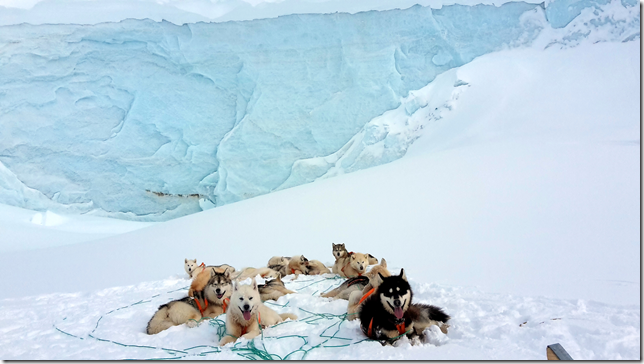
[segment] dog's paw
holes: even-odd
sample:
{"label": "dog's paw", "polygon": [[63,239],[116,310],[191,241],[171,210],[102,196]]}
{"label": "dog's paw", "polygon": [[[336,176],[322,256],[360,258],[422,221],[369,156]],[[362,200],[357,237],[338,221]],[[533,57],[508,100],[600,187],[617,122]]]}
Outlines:
{"label": "dog's paw", "polygon": [[195,320],[194,319],[190,319],[186,324],[189,328],[193,328],[199,325],[199,323]]}

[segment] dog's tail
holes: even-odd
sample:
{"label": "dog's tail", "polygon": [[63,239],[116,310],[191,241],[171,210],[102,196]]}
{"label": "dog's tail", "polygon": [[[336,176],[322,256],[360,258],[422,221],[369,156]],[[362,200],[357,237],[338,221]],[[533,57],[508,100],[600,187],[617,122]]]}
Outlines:
{"label": "dog's tail", "polygon": [[169,320],[165,320],[168,316],[168,311],[169,307],[166,305],[162,305],[159,309],[153,316],[148,323],[146,330],[147,334],[151,335],[156,334],[175,325]]}
{"label": "dog's tail", "polygon": [[282,318],[282,320],[290,319],[293,320],[297,320],[297,316],[291,313],[283,313],[281,314],[278,315]]}

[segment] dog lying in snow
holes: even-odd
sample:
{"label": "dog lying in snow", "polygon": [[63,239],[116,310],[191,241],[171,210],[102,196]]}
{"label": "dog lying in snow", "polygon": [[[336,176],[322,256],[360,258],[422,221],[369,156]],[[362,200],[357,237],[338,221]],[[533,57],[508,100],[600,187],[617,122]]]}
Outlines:
{"label": "dog lying in snow", "polygon": [[217,266],[207,266],[202,262],[199,266],[197,263],[197,259],[192,260],[185,258],[184,268],[187,274],[193,279],[199,275],[204,269],[209,268],[215,270],[216,272],[223,273],[227,268],[231,274],[235,272],[235,268],[229,265],[224,264]]}
{"label": "dog lying in snow", "polygon": [[381,283],[370,296],[368,296],[359,308],[359,316],[361,329],[366,336],[374,340],[379,340],[383,344],[391,343],[403,335],[413,339],[418,338],[423,340],[425,328],[436,324],[445,334],[448,326],[446,322],[451,318],[442,309],[432,305],[412,303],[413,293],[402,268],[400,274],[396,276],[385,277],[380,275]]}
{"label": "dog lying in snow", "polygon": [[348,300],[354,291],[361,294],[362,290],[365,293],[379,284],[379,279],[378,272],[384,276],[390,276],[390,273],[387,269],[387,263],[385,259],[381,259],[380,265],[375,265],[367,272],[362,276],[350,278],[346,280],[338,287],[320,296],[322,297]]}
{"label": "dog lying in snow", "polygon": [[173,326],[180,325],[185,323],[190,327],[196,326],[198,321],[203,317],[208,317],[213,318],[226,312],[227,303],[231,294],[231,284],[230,275],[227,270],[223,273],[218,273],[213,270],[205,270],[204,274],[210,273],[210,278],[202,288],[198,291],[192,292],[196,297],[185,297],[181,299],[172,301],[160,306],[148,323],[146,330],[147,334],[156,334]]}
{"label": "dog lying in snow", "polygon": [[287,319],[296,320],[297,316],[289,313],[279,314],[261,302],[260,295],[256,281],[253,279],[251,285],[241,285],[235,281],[233,284],[233,290],[230,302],[231,302],[226,315],[226,335],[220,340],[220,347],[237,340],[240,336],[248,339],[252,339],[260,334],[260,324],[262,328],[274,325]]}

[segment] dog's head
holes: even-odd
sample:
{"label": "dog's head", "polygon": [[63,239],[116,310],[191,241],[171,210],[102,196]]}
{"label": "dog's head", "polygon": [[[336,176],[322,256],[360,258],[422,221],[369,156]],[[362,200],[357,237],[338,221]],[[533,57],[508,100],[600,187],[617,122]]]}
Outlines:
{"label": "dog's head", "polygon": [[191,275],[195,268],[198,266],[196,262],[198,261],[196,259],[192,260],[186,258],[185,261],[184,268],[188,275]]}
{"label": "dog's head", "polygon": [[404,273],[404,269],[401,269],[400,275],[385,277],[380,274],[378,274],[382,282],[377,290],[382,305],[389,313],[395,316],[397,320],[402,320],[404,314],[410,306],[412,298],[412,293],[411,288]]}
{"label": "dog's head", "polygon": [[269,279],[274,279],[280,277],[281,275],[279,272],[269,267],[269,269],[264,272],[260,275],[262,278]]}
{"label": "dog's head", "polygon": [[232,293],[230,301],[230,305],[228,313],[236,315],[240,315],[243,317],[243,321],[250,321],[257,314],[261,300],[256,281],[253,278],[251,285],[242,285],[238,282],[233,282],[232,289]]}
{"label": "dog's head", "polygon": [[350,257],[350,263],[353,268],[361,274],[365,272],[368,265],[368,257],[366,254],[358,253],[353,253]]}
{"label": "dog's head", "polygon": [[347,251],[344,243],[340,244],[336,244],[332,243],[333,247],[333,254],[336,259],[340,258],[342,256],[347,253]]}
{"label": "dog's head", "polygon": [[230,272],[228,268],[222,273],[218,273],[213,269],[210,274],[211,274],[210,278],[206,287],[204,290],[206,293],[206,297],[211,301],[220,305],[223,304],[223,300],[230,297],[232,293],[232,282],[230,276]]}

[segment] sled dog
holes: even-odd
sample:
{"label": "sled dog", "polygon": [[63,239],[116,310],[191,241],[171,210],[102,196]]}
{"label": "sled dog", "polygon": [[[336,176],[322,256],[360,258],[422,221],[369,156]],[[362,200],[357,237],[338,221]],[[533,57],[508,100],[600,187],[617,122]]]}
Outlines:
{"label": "sled dog", "polygon": [[267,267],[281,274],[282,278],[289,274],[288,266],[290,257],[273,256],[268,262]]}
{"label": "sled dog", "polygon": [[368,257],[366,254],[350,252],[350,253],[339,258],[334,264],[333,271],[343,277],[351,278],[352,277],[360,276],[365,273],[366,269],[368,265]]}
{"label": "sled dog", "polygon": [[287,294],[297,293],[286,288],[280,277],[274,279],[268,280],[263,284],[258,285],[259,294],[262,301],[273,300],[278,301],[279,297],[283,296]]}
{"label": "sled dog", "polygon": [[305,263],[306,270],[305,274],[310,275],[318,275],[327,273],[331,273],[331,270],[328,268],[321,262],[317,260],[310,260]]}
{"label": "sled dog", "polygon": [[226,335],[220,340],[220,347],[235,341],[240,337],[251,339],[260,334],[260,324],[262,328],[274,325],[287,319],[297,320],[297,316],[289,313],[279,314],[262,303],[260,297],[257,284],[253,278],[251,285],[241,285],[235,281],[233,284],[233,290],[229,307],[226,316]]}
{"label": "sled dog", "polygon": [[231,294],[231,282],[229,272],[217,273],[213,270],[210,270],[211,278],[202,290],[194,292],[195,297],[185,297],[181,299],[172,301],[160,306],[148,323],[146,331],[149,334],[156,334],[172,326],[180,325],[186,323],[190,327],[196,326],[198,321],[203,317],[208,317],[213,318],[225,312],[228,300]]}
{"label": "sled dog", "polygon": [[[336,261],[340,258],[344,256],[352,254],[350,253],[352,252],[348,252],[346,248],[344,243],[340,244],[336,244],[332,243],[333,254]],[[366,254],[368,258],[368,265],[373,265],[378,264],[378,259],[374,257],[374,256],[370,254]],[[333,273],[339,274],[339,272],[333,271]]]}
{"label": "sled dog", "polygon": [[214,275],[215,274],[226,274],[228,280],[230,280],[231,275],[235,272],[234,268],[228,265],[224,264],[224,265],[213,267],[206,267],[209,269],[204,269],[197,273],[191,284],[188,295],[190,297],[194,297],[194,293],[198,291],[203,291],[204,289],[209,283]]}
{"label": "sled dog", "polygon": [[298,255],[293,257],[289,260],[288,269],[288,274],[294,274],[296,275],[301,274],[305,274],[306,270],[306,264],[308,261],[308,259],[302,255]]}
{"label": "sled dog", "polygon": [[380,284],[378,273],[380,273],[384,276],[390,276],[390,273],[387,269],[387,263],[385,259],[382,259],[380,265],[375,265],[367,272],[362,276],[350,278],[346,280],[338,287],[320,296],[323,297],[348,300],[353,292],[358,292],[361,297],[362,295],[361,291],[367,292],[372,288]]}
{"label": "sled dog", "polygon": [[224,264],[217,266],[207,266],[202,262],[199,266],[197,263],[197,259],[192,260],[185,258],[184,268],[187,274],[193,279],[197,277],[205,268],[209,268],[214,270],[220,273],[224,273],[224,270],[228,269],[230,273],[235,272],[235,268],[229,265]]}
{"label": "sled dog", "polygon": [[235,279],[240,281],[244,280],[248,278],[253,278],[259,274],[262,278],[276,278],[280,276],[280,273],[272,269],[265,267],[257,268],[253,268],[249,267],[243,269],[240,274]]}
{"label": "sled dog", "polygon": [[396,276],[385,277],[380,274],[381,283],[372,295],[368,296],[360,307],[359,316],[361,329],[366,336],[372,339],[381,341],[383,345],[395,341],[398,337],[405,335],[411,338],[417,337],[423,340],[425,328],[435,324],[445,333],[447,329],[445,323],[451,318],[442,309],[431,305],[412,303],[413,295],[411,288],[402,268],[400,274]]}
{"label": "sled dog", "polygon": [[359,308],[364,300],[373,293],[378,286],[382,283],[382,277],[388,277],[391,275],[387,268],[387,262],[383,257],[378,265],[373,266],[370,271],[365,274],[365,275],[369,280],[362,290],[363,291],[356,290],[350,291],[348,300],[347,317],[348,320],[353,320],[358,319],[358,314]]}

